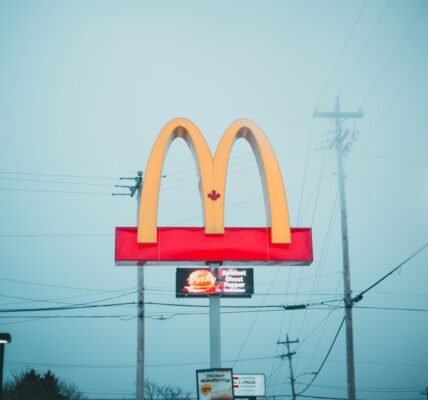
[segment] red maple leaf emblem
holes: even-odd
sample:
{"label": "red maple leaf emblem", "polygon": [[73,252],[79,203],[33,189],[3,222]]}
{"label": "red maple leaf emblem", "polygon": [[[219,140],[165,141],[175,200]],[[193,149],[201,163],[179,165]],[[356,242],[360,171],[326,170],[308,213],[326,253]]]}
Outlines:
{"label": "red maple leaf emblem", "polygon": [[217,193],[215,189],[214,189],[209,193],[208,193],[207,197],[211,199],[212,201],[216,201],[220,196],[221,198],[221,194]]}

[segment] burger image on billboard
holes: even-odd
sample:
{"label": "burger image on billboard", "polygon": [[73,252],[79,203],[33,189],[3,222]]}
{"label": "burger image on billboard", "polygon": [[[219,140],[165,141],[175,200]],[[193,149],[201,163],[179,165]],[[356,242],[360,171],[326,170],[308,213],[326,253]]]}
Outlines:
{"label": "burger image on billboard", "polygon": [[208,270],[204,269],[200,269],[194,271],[190,273],[187,279],[187,286],[185,286],[183,290],[190,293],[214,293],[219,288],[216,285],[216,278],[212,272]]}

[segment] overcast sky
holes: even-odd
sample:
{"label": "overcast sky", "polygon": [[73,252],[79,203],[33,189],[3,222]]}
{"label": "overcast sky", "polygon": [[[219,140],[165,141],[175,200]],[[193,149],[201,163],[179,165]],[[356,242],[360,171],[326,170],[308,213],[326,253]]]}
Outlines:
{"label": "overcast sky", "polygon": [[[0,303],[1,310],[45,308],[87,303],[104,304],[136,301],[137,268],[114,266],[114,227],[136,225],[136,199],[112,196],[119,177],[130,177],[144,169],[154,140],[164,125],[173,117],[189,117],[202,131],[213,152],[224,130],[237,118],[250,118],[262,127],[275,149],[285,182],[292,226],[313,228],[314,262],[310,267],[255,267],[255,294],[252,299],[222,299],[222,305],[278,305],[342,299],[340,219],[335,154],[330,146],[334,126],[327,120],[311,118],[314,110],[331,111],[338,95],[344,111],[364,111],[364,119],[343,122],[354,139],[346,162],[352,288],[356,293],[368,287],[428,241],[428,110],[428,8],[426,0],[324,1],[1,1],[0,6],[0,244],[1,248]],[[90,398],[131,398],[135,390],[136,340],[136,306],[114,306],[94,309],[1,313],[0,331],[11,333],[14,342],[6,347],[5,378],[27,367],[52,371],[75,384]],[[422,399],[420,392],[428,383],[427,309],[427,249],[365,295],[354,311],[357,398],[364,399]],[[318,370],[343,319],[343,308],[320,307],[311,310],[267,312],[266,308],[226,315],[234,309],[222,309],[222,359],[237,372],[266,374],[268,394],[290,395],[288,364],[275,357],[285,351],[276,341],[299,338],[293,363],[296,375]],[[209,367],[208,309],[190,307],[209,304],[207,300],[175,299],[175,267],[146,267],[145,272],[146,301],[190,306],[147,305],[146,310],[146,377],[151,380],[196,392],[195,369]],[[202,226],[195,165],[184,141],[176,140],[167,156],[160,199],[159,226]],[[266,224],[260,178],[248,143],[237,141],[232,153],[227,184],[226,226],[262,226]],[[345,341],[342,329],[328,360],[306,395],[346,397]],[[298,390],[303,390],[311,375],[298,377]]]}

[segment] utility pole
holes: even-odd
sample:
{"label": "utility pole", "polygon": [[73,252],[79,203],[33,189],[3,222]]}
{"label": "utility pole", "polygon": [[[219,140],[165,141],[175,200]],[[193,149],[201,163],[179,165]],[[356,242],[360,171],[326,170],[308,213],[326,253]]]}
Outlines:
{"label": "utility pole", "polygon": [[298,338],[297,340],[290,341],[287,333],[286,341],[278,341],[277,344],[285,344],[287,347],[287,353],[279,356],[281,359],[288,358],[290,371],[290,378],[292,393],[292,400],[296,400],[295,381],[293,370],[292,361],[292,357],[297,353],[295,352],[291,352],[290,349],[290,344],[298,343],[299,342]]}
{"label": "utility pole", "polygon": [[[136,382],[136,400],[144,400],[144,350],[145,346],[144,333],[144,268],[141,266],[137,266],[137,291],[138,295],[137,314],[137,359]],[[143,172],[138,170],[136,178],[119,178],[122,180],[131,180],[135,181],[135,184],[131,186],[121,185],[114,185],[118,188],[125,188],[129,189],[129,193],[113,193],[113,195],[128,195],[133,198],[136,193],[137,205],[137,222],[138,218],[141,190]]]}
{"label": "utility pole", "polygon": [[0,333],[0,400],[4,399],[3,398],[3,372],[4,356],[4,352],[5,344],[9,343],[12,341],[11,336],[9,333]]}
{"label": "utility pole", "polygon": [[345,178],[343,158],[344,153],[348,151],[350,143],[348,137],[349,131],[342,132],[342,123],[348,119],[359,119],[363,117],[362,111],[354,112],[340,112],[340,106],[339,97],[336,97],[335,108],[333,112],[319,112],[315,110],[313,116],[315,118],[327,118],[335,121],[335,136],[329,148],[336,146],[339,189],[341,209],[341,223],[342,241],[343,263],[344,296],[345,310],[346,334],[347,373],[348,400],[356,400],[354,355],[353,334],[352,309],[353,305],[350,277],[350,265],[348,235],[345,184]]}
{"label": "utility pole", "polygon": [[428,400],[428,386],[425,390],[420,392],[422,395],[426,395],[427,399]]}

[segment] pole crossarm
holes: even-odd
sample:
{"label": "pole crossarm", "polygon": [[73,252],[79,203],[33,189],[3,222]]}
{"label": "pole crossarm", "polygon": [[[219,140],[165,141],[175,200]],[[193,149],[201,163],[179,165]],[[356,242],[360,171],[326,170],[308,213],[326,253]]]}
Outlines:
{"label": "pole crossarm", "polygon": [[292,394],[292,400],[296,400],[295,381],[295,380],[292,363],[292,358],[296,353],[295,351],[291,351],[290,348],[290,344],[294,344],[299,343],[299,339],[293,340],[289,340],[289,337],[287,333],[286,340],[284,341],[277,341],[277,344],[286,345],[287,347],[287,353],[278,356],[283,360],[287,358],[289,362],[290,374],[290,379]]}
{"label": "pole crossarm", "polygon": [[316,109],[313,114],[314,119],[315,118],[319,118],[338,119],[359,119],[363,118],[364,114],[362,111],[354,112],[320,112]]}

